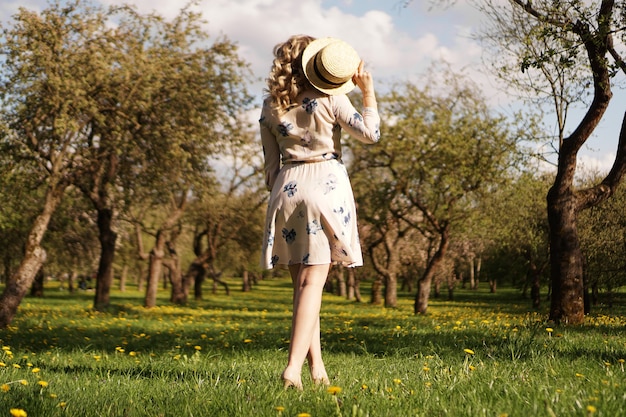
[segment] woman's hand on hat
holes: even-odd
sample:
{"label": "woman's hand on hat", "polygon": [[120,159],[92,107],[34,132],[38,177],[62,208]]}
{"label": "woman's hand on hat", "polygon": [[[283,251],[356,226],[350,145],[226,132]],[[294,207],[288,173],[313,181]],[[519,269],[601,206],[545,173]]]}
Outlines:
{"label": "woman's hand on hat", "polygon": [[376,105],[375,93],[373,79],[372,75],[364,69],[364,63],[362,59],[357,70],[353,77],[353,82],[358,86],[361,91],[363,95],[363,103],[365,107],[375,107]]}

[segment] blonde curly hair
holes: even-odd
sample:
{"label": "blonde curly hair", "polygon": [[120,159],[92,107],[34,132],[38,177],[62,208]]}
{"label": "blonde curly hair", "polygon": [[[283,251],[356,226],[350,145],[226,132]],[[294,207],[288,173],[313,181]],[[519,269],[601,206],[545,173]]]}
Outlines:
{"label": "blonde curly hair", "polygon": [[295,101],[297,95],[310,86],[310,85],[304,74],[302,67],[302,53],[308,44],[312,42],[315,38],[305,35],[296,35],[289,38],[286,42],[276,45],[273,51],[274,57],[273,64],[267,79],[267,87],[266,92],[269,96],[270,108],[277,110],[280,114],[286,112],[298,104]]}

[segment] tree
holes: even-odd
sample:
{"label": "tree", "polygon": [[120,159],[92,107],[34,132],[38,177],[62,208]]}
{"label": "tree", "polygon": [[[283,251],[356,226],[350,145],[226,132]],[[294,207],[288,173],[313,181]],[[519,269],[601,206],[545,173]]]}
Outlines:
{"label": "tree", "polygon": [[[623,183],[611,198],[587,210],[581,214],[581,225],[580,232],[584,258],[584,273],[585,297],[591,290],[591,296],[586,301],[586,311],[589,311],[591,306],[599,304],[599,290],[605,290],[608,295],[608,304],[611,308],[613,301],[613,290],[626,284],[626,261],[624,255],[626,248],[626,218],[623,213],[626,205],[626,188]],[[598,173],[592,173],[589,180],[592,184],[598,181]]]}
{"label": "tree", "polygon": [[194,284],[194,296],[196,300],[202,299],[202,284],[208,274],[213,281],[213,292],[216,292],[218,284],[222,285],[228,294],[230,290],[226,282],[221,279],[224,269],[230,268],[232,272],[241,272],[243,276],[247,270],[258,269],[260,257],[259,248],[263,233],[262,229],[266,195],[265,187],[262,183],[262,166],[257,149],[258,143],[248,126],[241,125],[236,129],[231,130],[229,142],[223,145],[221,158],[229,161],[228,168],[222,166],[219,186],[204,187],[196,194],[186,220],[193,230],[193,246],[195,258],[191,263],[184,278],[186,288]]}
{"label": "tree", "polygon": [[[64,19],[68,18],[66,9],[46,10],[41,15],[22,9],[14,16],[15,24],[10,28],[3,28],[0,43],[3,60],[0,87],[1,113],[3,130],[0,138],[3,151],[19,164],[24,163],[33,168],[33,174],[44,190],[38,204],[39,213],[31,223],[21,263],[8,281],[0,300],[0,328],[9,326],[23,297],[46,259],[46,253],[41,244],[51,218],[59,204],[66,189],[74,180],[74,168],[83,156],[80,143],[88,138],[90,133],[89,123],[96,115],[97,104],[93,98],[90,72],[92,68],[85,64],[89,55],[85,51],[94,46],[84,40],[94,36],[102,29],[98,24],[99,16],[90,16],[80,21],[72,21],[71,25],[64,25]],[[68,38],[72,39],[72,47],[68,47]]]}
{"label": "tree", "polygon": [[[490,18],[492,25],[481,38],[489,42],[489,50],[494,54],[496,73],[528,97],[533,104],[551,103],[556,115],[558,131],[558,159],[554,181],[546,195],[550,235],[550,270],[552,289],[550,319],[556,322],[575,324],[582,323],[584,318],[584,298],[583,261],[578,228],[578,218],[581,211],[594,206],[607,199],[614,193],[626,170],[626,115],[619,136],[615,160],[608,174],[595,184],[582,188],[576,187],[577,155],[600,122],[613,95],[612,89],[619,73],[626,74],[626,64],[623,47],[626,34],[626,3],[609,0],[589,3],[579,0],[556,1],[540,0],[510,0],[506,6],[491,0],[475,0],[475,4]],[[569,107],[577,104],[584,106],[584,113],[570,133],[566,134],[566,121]]]}
{"label": "tree", "polygon": [[427,244],[422,249],[426,254],[426,261],[418,285],[414,308],[416,314],[426,312],[433,279],[444,262],[455,227],[467,220],[481,194],[487,192],[505,178],[507,170],[516,162],[517,142],[524,138],[517,132],[512,132],[503,117],[491,114],[475,86],[469,80],[444,69],[430,73],[443,74],[442,80],[425,79],[422,88],[409,84],[396,88],[382,100],[384,112],[390,115],[385,125],[385,140],[370,150],[370,181],[391,194],[382,200],[396,202],[390,208],[392,214],[423,236]]}
{"label": "tree", "polygon": [[514,178],[506,187],[501,187],[481,200],[480,205],[481,211],[485,213],[488,223],[484,226],[489,235],[486,252],[489,259],[484,268],[490,276],[498,276],[511,279],[514,284],[518,281],[519,275],[525,273],[525,278],[522,282],[524,295],[527,287],[531,288],[532,306],[538,309],[541,304],[540,290],[542,278],[549,264],[548,226],[544,196],[552,179],[552,175],[531,172],[527,170]]}

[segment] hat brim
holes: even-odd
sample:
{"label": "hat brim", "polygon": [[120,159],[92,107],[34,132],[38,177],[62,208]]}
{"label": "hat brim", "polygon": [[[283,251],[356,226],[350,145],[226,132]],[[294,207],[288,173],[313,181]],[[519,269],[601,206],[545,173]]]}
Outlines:
{"label": "hat brim", "polygon": [[325,38],[320,38],[313,41],[304,49],[302,56],[302,63],[304,74],[313,87],[323,93],[330,95],[337,95],[346,94],[354,89],[356,85],[354,83],[351,79],[338,86],[326,83],[319,78],[315,72],[314,67],[314,59],[317,53],[323,48],[332,42],[337,40],[333,38],[327,37]]}

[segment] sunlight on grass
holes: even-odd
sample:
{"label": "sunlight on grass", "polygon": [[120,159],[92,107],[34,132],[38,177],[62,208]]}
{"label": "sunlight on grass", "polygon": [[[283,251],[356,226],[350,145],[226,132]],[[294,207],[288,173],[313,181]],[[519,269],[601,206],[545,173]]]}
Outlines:
{"label": "sunlight on grass", "polygon": [[625,383],[626,338],[623,334],[626,317],[601,313],[587,317],[585,325],[566,329],[545,323],[545,314],[528,311],[528,300],[519,299],[515,290],[503,290],[498,294],[460,291],[456,302],[432,300],[428,315],[413,316],[411,296],[403,296],[397,309],[356,303],[325,293],[322,315],[322,343],[331,382],[330,387],[314,387],[304,370],[305,391],[283,391],[279,376],[286,360],[289,341],[291,288],[285,279],[261,281],[251,292],[213,295],[184,307],[167,305],[167,292],[160,293],[160,307],[145,310],[141,305],[142,295],[136,292],[113,293],[114,304],[106,314],[92,311],[90,293],[67,294],[49,289],[45,299],[26,298],[12,327],[0,332],[0,415],[58,416],[65,415],[98,416],[248,416],[323,416],[452,415],[456,416],[573,415],[620,415]]}

